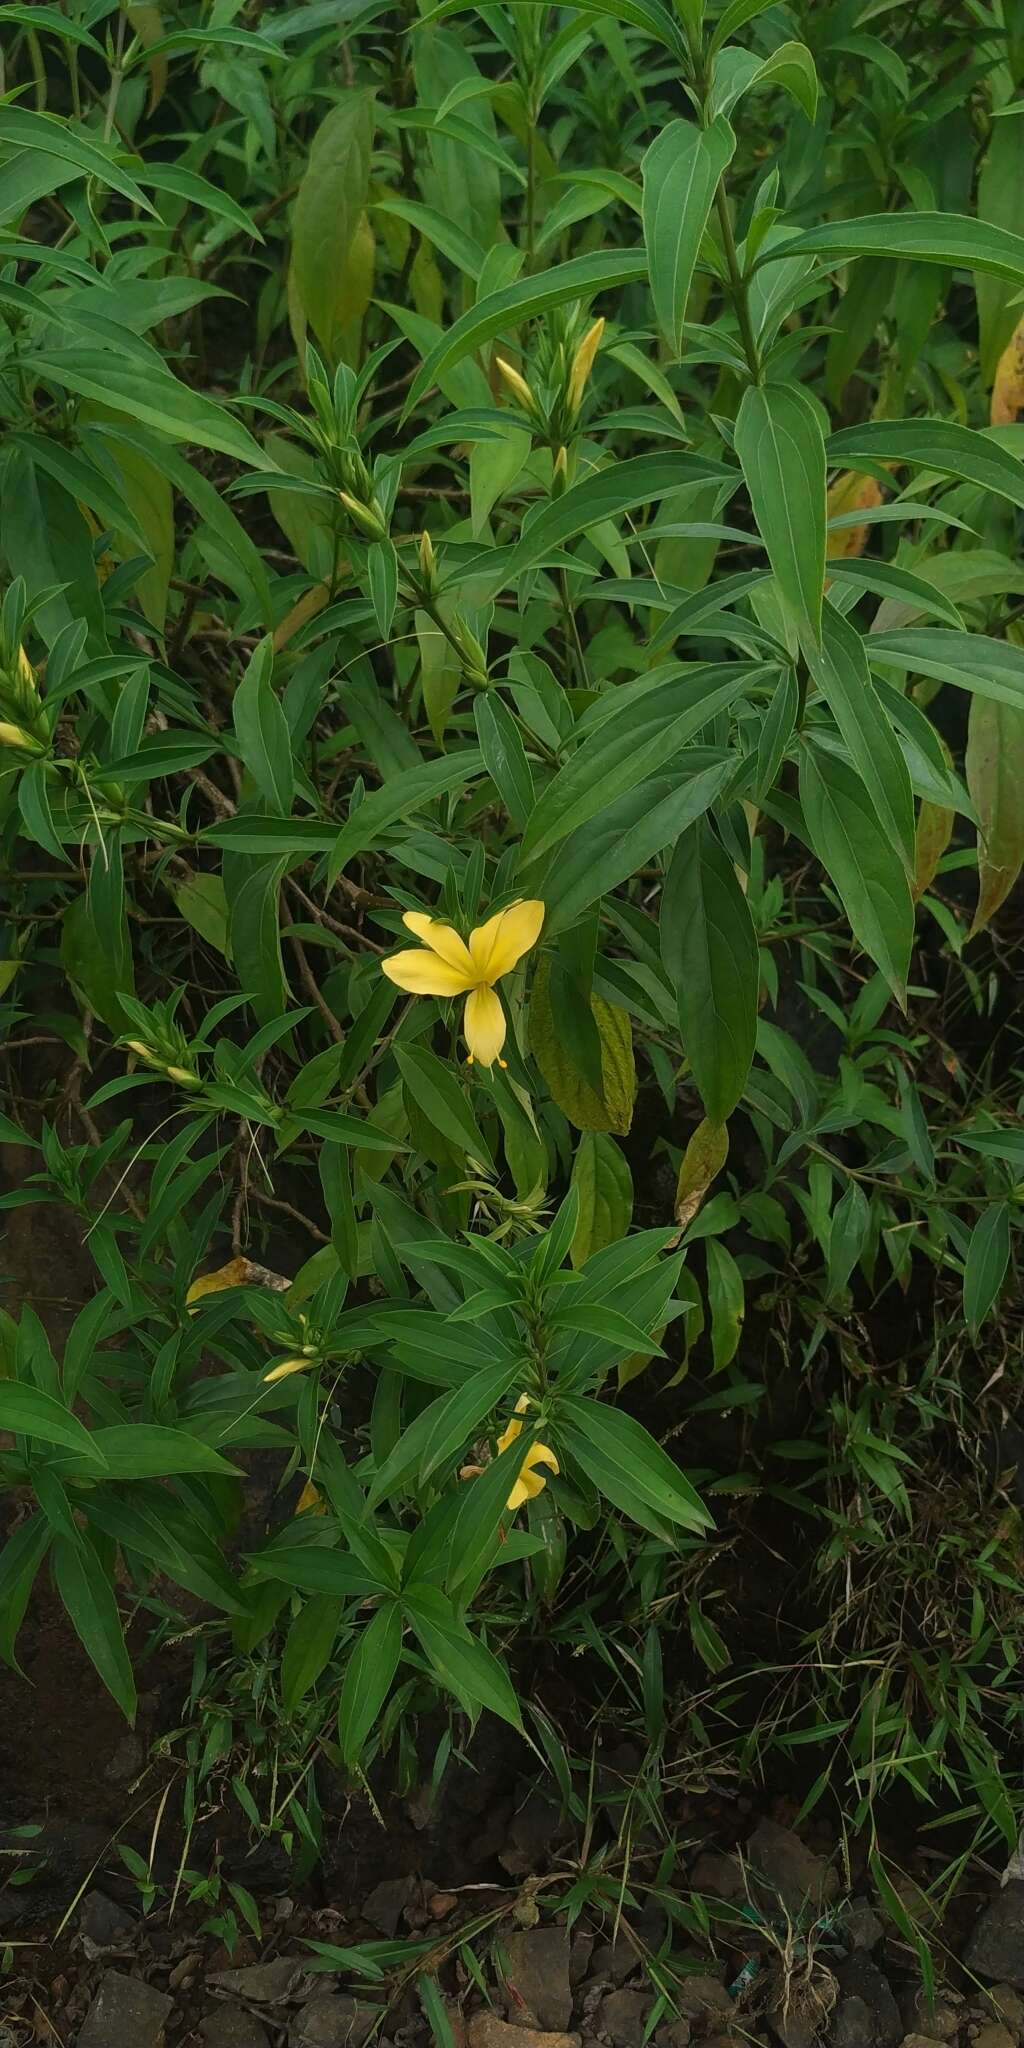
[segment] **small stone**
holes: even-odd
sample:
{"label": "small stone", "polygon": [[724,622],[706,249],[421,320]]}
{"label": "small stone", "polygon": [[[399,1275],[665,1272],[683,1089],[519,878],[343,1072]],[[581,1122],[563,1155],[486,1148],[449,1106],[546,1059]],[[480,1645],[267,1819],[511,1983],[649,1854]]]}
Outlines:
{"label": "small stone", "polygon": [[295,1989],[304,1971],[304,1959],[295,1957],[280,1957],[264,1963],[209,1973],[206,1984],[218,1994],[262,2004],[272,2005],[284,2002]]}
{"label": "small stone", "polygon": [[775,1894],[789,1914],[795,1918],[810,1906],[819,1911],[839,1893],[838,1873],[821,1857],[810,1851],[791,1830],[766,1819],[761,1821],[746,1845],[745,1857],[766,1886]]}
{"label": "small stone", "polygon": [[136,1733],[129,1731],[122,1735],[112,1756],[104,1771],[104,1777],[112,1784],[126,1784],[140,1772],[144,1766],[146,1753],[142,1740]]}
{"label": "small stone", "polygon": [[293,2020],[289,2036],[289,2048],[362,2048],[380,2016],[380,2008],[360,2001],[347,1994],[335,1994],[320,1992],[307,2002]]}
{"label": "small stone", "polygon": [[172,2000],[146,1983],[119,1971],[106,1970],[78,2038],[78,2048],[163,2048],[166,2024],[172,2010]]}
{"label": "small stone", "polygon": [[194,1982],[203,1960],[200,1951],[191,1951],[183,1956],[170,1971],[168,1979],[168,1989],[173,1992]]}
{"label": "small stone", "polygon": [[900,2048],[929,2048],[929,2041],[934,2046],[934,2041],[929,2036],[914,2032],[908,2032],[904,2037]]}
{"label": "small stone", "polygon": [[409,1876],[385,1880],[378,1884],[363,1903],[361,1916],[386,1937],[392,1938],[396,1935],[404,1910],[410,1902],[415,1883]]}
{"label": "small stone", "polygon": [[491,2011],[485,2010],[474,2015],[468,2025],[469,2048],[581,2048],[581,2036],[574,2032],[552,2032],[508,2024]]}
{"label": "small stone", "polygon": [[875,2036],[874,2018],[866,2002],[856,1994],[839,1999],[832,2021],[829,2038],[833,2048],[874,2048]]}
{"label": "small stone", "polygon": [[517,2014],[524,2009],[528,2025],[534,2023],[543,2031],[562,2031],[568,2027],[573,2005],[569,1974],[570,1941],[565,1927],[539,1927],[507,1936],[505,1946],[509,1962],[508,1983],[512,1998],[510,2017],[517,2025]]}
{"label": "small stone", "polygon": [[726,1989],[720,1981],[708,1975],[690,1975],[680,1984],[675,1996],[675,2002],[682,2017],[691,2022],[704,2018],[709,2014],[723,2015],[733,2013],[733,2003]]}
{"label": "small stone", "polygon": [[838,1964],[835,1972],[839,1988],[840,2005],[846,1998],[857,1997],[867,2006],[873,2025],[873,2048],[897,2048],[902,2039],[904,2028],[897,2004],[888,1981],[866,1953],[857,1952]]}
{"label": "small stone", "polygon": [[650,1994],[636,1990],[619,1989],[608,1994],[602,1999],[597,2018],[598,2031],[609,2038],[615,2048],[642,2048],[646,2023],[654,2002]]}
{"label": "small stone", "polygon": [[981,2026],[974,2038],[974,2048],[1016,2048],[1015,2037],[1002,2022],[989,2022]]}
{"label": "small stone", "polygon": [[852,1900],[843,1915],[842,1930],[847,1946],[854,1951],[870,1951],[880,1943],[884,1936],[884,1923],[866,1899]]}
{"label": "small stone", "polygon": [[260,2021],[253,2015],[237,2007],[227,2007],[201,2021],[199,2032],[203,2048],[268,2048],[268,2036]]}
{"label": "small stone", "polygon": [[1016,2037],[1024,2036],[1024,1999],[1010,1984],[996,1984],[986,1993],[986,2002],[998,2017]]}
{"label": "small stone", "polygon": [[428,1911],[432,1919],[439,1922],[447,1918],[457,1907],[458,1899],[455,1893],[439,1890],[432,1893],[428,1902]]}
{"label": "small stone", "polygon": [[909,2032],[933,2041],[950,2041],[956,2035],[962,2022],[964,2001],[961,1995],[941,1986],[932,2004],[924,1985],[909,1987],[900,2000],[904,2022]]}
{"label": "small stone", "polygon": [[1012,1882],[1004,1887],[980,1915],[964,1950],[964,1962],[967,1968],[981,1976],[998,1980],[1018,1989],[1024,1989],[1024,1882]]}
{"label": "small stone", "polygon": [[699,1854],[689,1874],[688,1883],[692,1890],[727,1901],[736,1901],[746,1896],[746,1883],[740,1858],[735,1855],[705,1850]]}
{"label": "small stone", "polygon": [[78,1926],[88,1953],[93,1957],[113,1948],[123,1948],[131,1943],[137,1932],[137,1921],[133,1915],[102,1892],[98,1890],[88,1893],[79,1909]]}

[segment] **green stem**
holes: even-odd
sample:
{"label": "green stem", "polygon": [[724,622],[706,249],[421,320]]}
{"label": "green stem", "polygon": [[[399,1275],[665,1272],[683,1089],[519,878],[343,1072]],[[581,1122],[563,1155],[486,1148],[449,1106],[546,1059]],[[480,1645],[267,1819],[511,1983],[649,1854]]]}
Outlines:
{"label": "green stem", "polygon": [[720,181],[716,196],[716,209],[729,278],[729,288],[737,316],[745,354],[752,379],[756,384],[761,382],[761,364],[749,308],[747,283],[743,276],[739,261],[724,184]]}

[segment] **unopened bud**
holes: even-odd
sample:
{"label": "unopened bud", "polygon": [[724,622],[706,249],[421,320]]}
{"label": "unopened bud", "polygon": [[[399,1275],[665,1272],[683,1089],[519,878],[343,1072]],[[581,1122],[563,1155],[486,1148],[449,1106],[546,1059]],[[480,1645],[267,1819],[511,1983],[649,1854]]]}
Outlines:
{"label": "unopened bud", "polygon": [[379,542],[387,538],[387,528],[376,500],[369,507],[361,503],[348,492],[340,490],[339,497],[354,524],[370,539]]}
{"label": "unopened bud", "polygon": [[19,726],[9,722],[0,722],[0,744],[21,750],[35,753],[40,751],[39,743]]}
{"label": "unopened bud", "polygon": [[532,392],[525,378],[510,364],[499,356],[495,356],[495,363],[500,375],[508,388],[529,413],[534,413],[536,409]]}
{"label": "unopened bud", "polygon": [[594,321],[576,351],[571,368],[567,396],[570,410],[574,414],[579,410],[583,396],[603,334],[605,322],[603,316]]}
{"label": "unopened bud", "polygon": [[169,1065],[166,1069],[168,1078],[185,1087],[194,1088],[201,1085],[199,1077],[194,1073],[177,1065]]}
{"label": "unopened bud", "polygon": [[418,551],[419,563],[423,575],[428,584],[432,585],[436,567],[436,556],[430,534],[425,530],[421,532]]}
{"label": "unopened bud", "polygon": [[554,459],[552,477],[552,497],[559,497],[567,487],[568,480],[567,469],[567,450],[563,444],[557,451]]}

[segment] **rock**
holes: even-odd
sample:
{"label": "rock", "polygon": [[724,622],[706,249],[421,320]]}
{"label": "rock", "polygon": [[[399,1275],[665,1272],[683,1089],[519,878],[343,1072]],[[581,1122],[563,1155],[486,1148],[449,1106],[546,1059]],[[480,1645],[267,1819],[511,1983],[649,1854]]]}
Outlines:
{"label": "rock", "polygon": [[931,2048],[935,2048],[932,2037],[909,2031],[904,2037],[900,2048],[928,2048],[931,2041]]}
{"label": "rock", "polygon": [[875,1948],[884,1937],[884,1923],[866,1899],[854,1899],[843,1913],[842,1930],[847,1946],[854,1951],[869,1951]]}
{"label": "rock", "polygon": [[439,1922],[447,1918],[456,1908],[458,1904],[458,1897],[455,1893],[438,1890],[431,1894],[428,1903],[428,1911],[431,1918],[435,1921]]}
{"label": "rock", "polygon": [[675,2000],[681,2016],[690,2022],[706,2018],[710,2014],[720,2015],[732,2014],[733,2004],[726,1989],[720,1981],[708,1975],[691,1975],[684,1979],[676,1991]]}
{"label": "rock", "polygon": [[504,1946],[509,1960],[508,1984],[513,1996],[509,2017],[518,2025],[517,2014],[525,2008],[524,2019],[545,2031],[563,2031],[568,2027],[573,2005],[569,1974],[570,1940],[564,1927],[538,1927],[525,1932],[509,1934]]}
{"label": "rock", "polygon": [[595,1936],[586,1928],[577,1928],[571,1939],[569,1972],[571,1985],[575,1986],[583,1982],[589,1971],[595,1947]]}
{"label": "rock", "polygon": [[597,2018],[598,2031],[609,2038],[615,2048],[642,2048],[645,2026],[653,2004],[651,1994],[636,1990],[619,1989],[608,1994],[602,1999]]}
{"label": "rock", "polygon": [[258,2018],[238,2007],[226,2007],[220,2012],[207,2017],[200,2023],[199,2034],[203,2048],[269,2048],[267,2033]]}
{"label": "rock", "polygon": [[950,2041],[955,2037],[962,2022],[964,2003],[963,1997],[944,1986],[937,1990],[933,2005],[924,1986],[909,1986],[900,2001],[904,2023],[909,2033],[934,2041]]}
{"label": "rock", "polygon": [[120,1971],[106,1970],[78,2037],[78,2048],[163,2048],[166,2024],[172,2011],[172,2000],[149,1985]]}
{"label": "rock", "polygon": [[506,1841],[497,1858],[508,1874],[515,1876],[530,1876],[540,1874],[549,1867],[552,1844],[561,1831],[561,1817],[558,1807],[551,1803],[538,1789],[531,1789],[510,1819]]}
{"label": "rock", "polygon": [[145,1763],[146,1755],[145,1747],[139,1735],[132,1730],[122,1735],[103,1774],[107,1781],[115,1785],[126,1784],[140,1773]]}
{"label": "rock", "polygon": [[766,1819],[761,1821],[746,1845],[745,1857],[762,1881],[762,1891],[766,1886],[777,1897],[788,1914],[795,1919],[809,1907],[818,1912],[839,1893],[838,1874],[824,1859],[810,1851],[792,1831]]}
{"label": "rock", "polygon": [[305,1959],[293,1956],[276,1958],[265,1963],[209,1973],[206,1980],[208,1987],[218,1994],[259,2004],[271,2005],[281,2003],[295,1991],[305,1970]]}
{"label": "rock", "polygon": [[92,1958],[112,1949],[122,1949],[129,1945],[137,1933],[137,1921],[131,1913],[100,1891],[96,1890],[88,1893],[79,1909],[78,1926],[87,1953]]}
{"label": "rock", "polygon": [[689,2048],[691,2037],[691,2029],[688,2021],[682,2017],[659,2027],[654,2036],[655,2048]]}
{"label": "rock", "polygon": [[396,1935],[405,1908],[409,1904],[415,1887],[414,1880],[408,1877],[385,1880],[377,1885],[364,1902],[362,1908],[362,1917],[380,1932],[391,1939]]}
{"label": "rock", "polygon": [[874,2048],[875,2036],[875,2024],[871,2010],[863,1999],[855,1994],[839,2000],[832,2021],[829,2037],[832,2048]]}
{"label": "rock", "polygon": [[635,1943],[621,1929],[612,1942],[600,1942],[593,1950],[591,1961],[592,1972],[596,1977],[609,1978],[617,1985],[621,1985],[639,1967],[639,1957]]}
{"label": "rock", "polygon": [[380,2008],[358,2000],[347,1994],[321,1992],[310,1998],[294,2018],[289,2035],[289,2048],[362,2048],[380,2016]]}
{"label": "rock", "polygon": [[746,1897],[746,1883],[740,1858],[735,1855],[706,1850],[699,1854],[689,1874],[688,1883],[692,1890],[728,1901],[736,1901]]}
{"label": "rock", "polygon": [[967,1968],[981,1976],[998,1980],[1016,1989],[1024,1989],[1024,1882],[1014,1882],[1005,1886],[981,1914],[965,1947],[963,1959]]}
{"label": "rock", "polygon": [[1016,2048],[1015,2037],[1005,2025],[1000,2022],[989,2022],[981,2026],[974,2038],[974,2048]]}
{"label": "rock", "polygon": [[468,2024],[468,2048],[581,2048],[581,2036],[574,2032],[550,2032],[508,2024],[491,2011],[485,2010],[474,2015]]}
{"label": "rock", "polygon": [[[835,1972],[839,1990],[839,2004],[836,2011],[836,2025],[844,2000],[857,1997],[867,2007],[872,2026],[872,2039],[864,2048],[897,2048],[902,2039],[904,2028],[897,2004],[887,1980],[867,1954],[859,1951],[838,1964]],[[850,2026],[848,2015],[844,2025]]]}
{"label": "rock", "polygon": [[1024,2000],[1010,1984],[997,1984],[986,1993],[986,2002],[996,2015],[1017,2038],[1024,2036]]}

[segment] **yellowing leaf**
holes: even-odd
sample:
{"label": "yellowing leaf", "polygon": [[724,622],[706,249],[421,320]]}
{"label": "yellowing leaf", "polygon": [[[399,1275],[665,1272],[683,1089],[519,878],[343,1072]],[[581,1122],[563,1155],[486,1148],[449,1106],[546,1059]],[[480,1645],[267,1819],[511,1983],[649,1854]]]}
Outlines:
{"label": "yellowing leaf", "polygon": [[191,1308],[207,1295],[241,1286],[263,1285],[276,1292],[284,1292],[290,1284],[287,1278],[241,1256],[233,1259],[221,1267],[193,1281],[186,1294],[186,1305]]}
{"label": "yellowing leaf", "polygon": [[1024,318],[1022,318],[999,358],[992,390],[990,416],[992,425],[1013,424],[1024,407]]}
{"label": "yellowing leaf", "polygon": [[675,1202],[675,1220],[684,1231],[697,1215],[709,1187],[725,1165],[729,1149],[728,1126],[705,1118],[698,1125],[689,1139],[679,1171]]}
{"label": "yellowing leaf", "polygon": [[965,776],[979,818],[979,898],[969,937],[977,935],[988,923],[1015,885],[1024,861],[1024,712],[1019,707],[972,695],[970,706]]}
{"label": "yellowing leaf", "polygon": [[[882,503],[882,489],[875,479],[856,472],[847,472],[836,479],[827,492],[827,518],[831,519],[851,512],[873,510]],[[828,559],[844,559],[861,556],[866,545],[869,532],[867,524],[826,530],[826,554]]]}
{"label": "yellowing leaf", "polygon": [[543,960],[537,970],[530,1001],[529,1024],[530,1047],[556,1104],[579,1130],[627,1133],[631,1125],[636,1083],[631,1027],[628,1012],[593,995],[589,1001],[601,1043],[602,1090],[600,1095],[575,1067],[555,1026],[549,995],[549,964]]}
{"label": "yellowing leaf", "polygon": [[344,331],[363,316],[372,289],[374,238],[365,212],[374,126],[373,95],[361,90],[349,90],[329,109],[315,136],[295,203],[289,289],[324,350],[333,357],[338,353]]}
{"label": "yellowing leaf", "polygon": [[955,812],[924,799],[919,807],[915,839],[915,870],[911,892],[916,903],[928,889],[935,875],[942,856],[949,844],[955,821]]}

